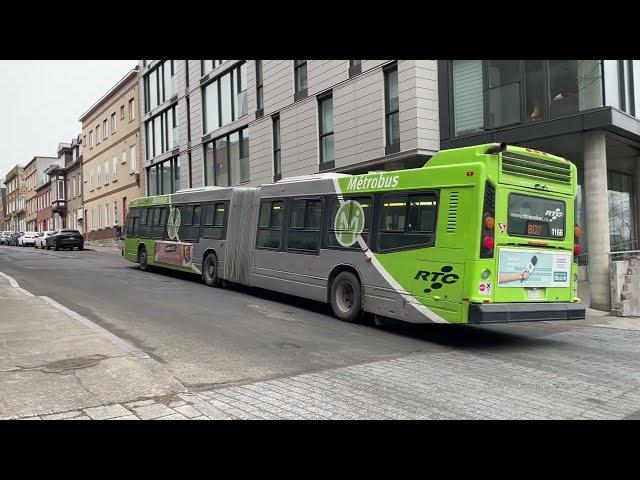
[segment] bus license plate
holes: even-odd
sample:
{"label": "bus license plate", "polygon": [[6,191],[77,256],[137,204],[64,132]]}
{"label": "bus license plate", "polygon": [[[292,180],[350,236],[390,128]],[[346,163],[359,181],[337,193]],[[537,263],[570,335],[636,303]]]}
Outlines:
{"label": "bus license plate", "polygon": [[541,293],[540,289],[534,288],[529,288],[528,290],[527,288],[528,295],[528,299],[531,300],[537,300],[541,299]]}

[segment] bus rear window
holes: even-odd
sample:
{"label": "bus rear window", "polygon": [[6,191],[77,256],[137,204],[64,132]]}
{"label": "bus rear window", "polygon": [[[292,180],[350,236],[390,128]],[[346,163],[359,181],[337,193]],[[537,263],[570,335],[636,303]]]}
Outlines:
{"label": "bus rear window", "polygon": [[565,202],[558,200],[511,193],[509,196],[508,215],[508,231],[509,235],[547,238],[561,240],[565,238]]}

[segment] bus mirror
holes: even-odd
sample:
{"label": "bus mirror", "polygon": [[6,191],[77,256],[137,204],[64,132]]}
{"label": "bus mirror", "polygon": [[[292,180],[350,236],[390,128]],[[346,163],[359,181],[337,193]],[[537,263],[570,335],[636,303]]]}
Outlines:
{"label": "bus mirror", "polygon": [[507,146],[506,142],[500,142],[502,143],[498,144],[492,146],[487,149],[485,153],[488,154],[495,154],[500,153],[506,151],[507,147]]}

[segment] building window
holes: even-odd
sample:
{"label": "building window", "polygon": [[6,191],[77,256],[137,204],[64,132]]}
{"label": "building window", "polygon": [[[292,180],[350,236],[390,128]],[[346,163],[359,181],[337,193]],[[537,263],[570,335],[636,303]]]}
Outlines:
{"label": "building window", "polygon": [[333,116],[333,104],[332,95],[320,97],[318,101],[319,109],[319,135],[320,157],[320,169],[334,168],[334,139]]}
{"label": "building window", "polygon": [[608,199],[609,215],[610,251],[624,251],[637,249],[635,234],[635,227],[634,220],[635,216],[633,180],[631,176],[621,173],[612,171],[608,171]]}
{"label": "building window", "polygon": [[117,170],[118,160],[117,156],[112,158],[112,181],[117,181]]}
{"label": "building window", "polygon": [[129,152],[130,168],[130,172],[135,172],[137,171],[137,167],[136,150],[135,145],[130,147]]}
{"label": "building window", "polygon": [[487,127],[492,128],[514,124],[520,122],[520,83],[521,79],[520,68],[520,61],[506,60],[489,60],[487,63],[487,75],[488,81],[486,93],[487,117]]}
{"label": "building window", "polygon": [[106,186],[109,182],[109,173],[110,169],[109,162],[110,161],[106,160],[104,162],[104,183]]}
{"label": "building window", "polygon": [[[244,183],[250,181],[249,160],[249,135],[247,127],[239,130],[205,144],[204,148],[205,160],[205,185],[226,186],[239,183]],[[232,172],[238,172],[240,178],[232,178]]]}
{"label": "building window", "polygon": [[[129,121],[131,121],[135,120],[135,110],[134,99],[130,99],[128,103]],[[124,111],[123,113],[123,119],[124,117]]]}
{"label": "building window", "polygon": [[95,129],[96,135],[96,145],[100,143],[100,127],[98,126],[97,125]]}
{"label": "building window", "polygon": [[263,81],[262,64],[262,60],[256,60],[255,64],[256,74],[256,107],[258,112],[262,112],[264,107],[263,102]]}
{"label": "building window", "polygon": [[294,60],[294,101],[297,101],[307,96],[307,60]]}
{"label": "building window", "polygon": [[[162,103],[173,97],[177,92],[177,79],[175,71],[175,65],[174,60],[166,60],[159,64],[151,71],[145,75],[143,80],[145,103],[144,101],[145,113],[152,110]],[[132,110],[131,106],[132,102],[130,99],[130,120],[132,120]]]}
{"label": "building window", "polygon": [[176,119],[176,106],[174,106],[145,122],[146,136],[146,158],[149,159],[173,149],[178,145],[178,127]]}
{"label": "building window", "polygon": [[125,108],[126,107],[122,106],[120,108],[120,120],[124,120],[125,118]]}
{"label": "building window", "polygon": [[108,124],[106,118],[103,122],[103,139],[105,139],[105,141],[109,134],[108,131]]}
{"label": "building window", "polygon": [[247,99],[246,90],[247,84],[246,63],[242,63],[218,77],[213,81],[205,86],[203,90],[204,107],[203,130],[205,134],[240,118],[247,114]]}
{"label": "building window", "polygon": [[349,60],[349,77],[351,77],[360,74],[362,70],[361,60]]}
{"label": "building window", "polygon": [[272,125],[273,131],[273,159],[274,183],[282,178],[281,157],[281,146],[280,123],[280,119],[279,114],[273,117]]}
{"label": "building window", "polygon": [[117,130],[117,122],[116,115],[114,112],[111,116],[111,134],[113,135]]}
{"label": "building window", "polygon": [[201,62],[202,76],[206,75],[222,64],[225,60],[202,60]]}
{"label": "building window", "polygon": [[397,65],[385,72],[385,116],[386,138],[386,143],[387,147],[399,145],[400,140],[399,129],[399,107],[398,84],[398,76]]}
{"label": "building window", "polygon": [[155,195],[162,195],[175,193],[180,187],[180,163],[179,158],[174,157],[147,168],[147,175],[148,193],[150,196]]}

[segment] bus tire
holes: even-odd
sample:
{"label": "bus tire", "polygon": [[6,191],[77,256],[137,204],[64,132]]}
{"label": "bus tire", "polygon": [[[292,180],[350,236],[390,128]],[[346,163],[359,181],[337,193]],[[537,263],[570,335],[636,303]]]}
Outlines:
{"label": "bus tire", "polygon": [[148,268],[146,246],[141,246],[138,252],[138,262],[140,266],[140,270],[142,271],[146,271],[149,269]]}
{"label": "bus tire", "polygon": [[218,276],[218,264],[217,257],[215,253],[208,253],[203,262],[203,279],[206,285],[212,287],[216,287],[220,285],[220,282]]}
{"label": "bus tire", "polygon": [[346,322],[355,323],[360,320],[362,311],[362,290],[360,282],[355,274],[348,271],[343,271],[337,275],[331,285],[330,296],[332,309],[335,316],[339,319]]}

